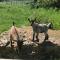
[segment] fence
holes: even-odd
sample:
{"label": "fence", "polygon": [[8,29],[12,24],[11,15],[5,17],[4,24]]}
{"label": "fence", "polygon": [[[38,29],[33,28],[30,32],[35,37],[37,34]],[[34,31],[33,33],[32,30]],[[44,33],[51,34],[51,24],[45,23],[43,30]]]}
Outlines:
{"label": "fence", "polygon": [[26,4],[32,2],[34,0],[27,0],[15,1],[9,0],[11,1],[5,1],[5,0],[2,2],[0,2],[0,4],[10,4],[11,5],[16,4],[14,5]]}

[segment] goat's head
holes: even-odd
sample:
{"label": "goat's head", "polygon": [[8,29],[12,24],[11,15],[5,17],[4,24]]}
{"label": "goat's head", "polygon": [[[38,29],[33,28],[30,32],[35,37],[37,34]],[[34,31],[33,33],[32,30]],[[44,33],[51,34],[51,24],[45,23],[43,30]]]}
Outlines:
{"label": "goat's head", "polygon": [[37,18],[33,19],[28,18],[29,23],[30,21],[31,27],[33,25],[36,20],[36,19]]}
{"label": "goat's head", "polygon": [[52,21],[51,23],[47,23],[49,24],[47,25],[49,29],[53,29],[53,26]]}

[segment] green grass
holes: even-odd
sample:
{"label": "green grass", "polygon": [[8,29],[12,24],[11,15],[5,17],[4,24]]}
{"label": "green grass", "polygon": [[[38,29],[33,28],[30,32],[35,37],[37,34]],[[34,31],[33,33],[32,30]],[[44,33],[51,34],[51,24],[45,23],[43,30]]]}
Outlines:
{"label": "green grass", "polygon": [[60,29],[60,10],[58,11],[55,10],[57,9],[51,9],[53,8],[47,9],[43,8],[35,9],[31,9],[29,5],[20,4],[18,5],[12,4],[14,5],[6,4],[0,4],[0,33],[7,30],[12,26],[12,23],[13,21],[17,24],[15,25],[19,27],[24,26],[28,26],[29,24],[28,19],[27,21],[28,17],[33,17],[31,18],[37,17],[38,20],[39,18],[42,22],[46,21],[44,22],[48,21],[52,22],[54,26],[54,29]]}
{"label": "green grass", "polygon": [[1,3],[0,8],[0,32],[3,32],[4,30],[8,30],[9,27],[12,26],[12,22],[14,21],[15,22],[17,26],[22,27],[20,26],[25,26],[26,25],[27,27],[28,24],[28,20],[27,22],[28,15],[29,17],[32,12],[33,11],[29,11],[29,7],[28,6],[20,5],[2,5]]}

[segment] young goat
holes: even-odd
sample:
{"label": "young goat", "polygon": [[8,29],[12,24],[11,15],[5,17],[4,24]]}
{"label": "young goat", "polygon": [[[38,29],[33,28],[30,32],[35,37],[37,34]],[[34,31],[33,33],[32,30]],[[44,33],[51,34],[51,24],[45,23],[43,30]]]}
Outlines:
{"label": "young goat", "polygon": [[53,28],[52,23],[44,24],[39,24],[35,22],[36,20],[37,19],[31,20],[28,18],[29,22],[30,22],[33,29],[33,40],[34,42],[35,32],[37,34],[36,37],[38,43],[39,41],[38,37],[39,33],[44,33],[45,34],[45,38],[44,41],[48,40],[49,37],[47,31],[48,33],[48,29],[52,29]]}
{"label": "young goat", "polygon": [[19,38],[19,36],[18,32],[19,34],[18,29],[19,28],[15,27],[15,23],[13,21],[13,25],[10,30],[10,35],[9,33],[10,36],[11,48],[13,48],[13,41],[16,41],[17,42],[17,46],[18,48],[22,46],[23,42],[23,40]]}

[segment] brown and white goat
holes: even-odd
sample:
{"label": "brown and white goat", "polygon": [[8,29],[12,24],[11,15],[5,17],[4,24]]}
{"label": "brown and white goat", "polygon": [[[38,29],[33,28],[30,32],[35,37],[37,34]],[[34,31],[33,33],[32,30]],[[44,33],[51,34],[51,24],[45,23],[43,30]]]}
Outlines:
{"label": "brown and white goat", "polygon": [[14,41],[17,42],[17,46],[20,48],[22,46],[23,42],[23,40],[19,38],[19,32],[17,27],[16,27],[14,22],[13,21],[13,26],[11,28],[9,32],[10,37],[11,47],[12,49],[14,47],[13,44]]}

